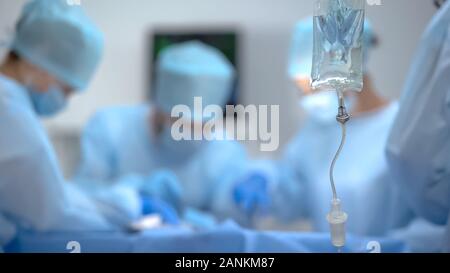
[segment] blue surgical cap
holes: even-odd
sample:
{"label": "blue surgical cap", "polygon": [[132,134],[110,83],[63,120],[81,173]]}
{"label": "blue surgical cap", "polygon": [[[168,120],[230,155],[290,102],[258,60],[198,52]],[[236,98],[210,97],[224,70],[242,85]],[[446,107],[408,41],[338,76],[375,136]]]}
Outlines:
{"label": "blue surgical cap", "polygon": [[[169,114],[174,106],[182,104],[188,106],[193,114],[194,97],[201,97],[203,107],[210,105],[218,105],[222,107],[225,105],[231,94],[235,71],[232,65],[226,57],[217,49],[198,41],[190,41],[171,46],[162,51],[158,59],[156,75],[155,90],[155,101],[158,106]],[[196,120],[200,117],[194,117]]]}
{"label": "blue surgical cap", "polygon": [[87,17],[83,11],[79,6],[69,5],[67,1],[59,0],[35,0],[30,2],[23,8],[21,17],[17,25],[15,36],[11,48],[13,50],[23,58],[54,76],[64,83],[75,89],[82,90],[87,86],[94,73],[101,58],[103,47],[103,38],[101,33]]}
{"label": "blue surgical cap", "polygon": [[[304,77],[310,77],[312,68],[313,40],[313,18],[310,17],[298,22],[295,27],[292,39],[289,60],[288,74],[291,78]],[[374,45],[374,41],[375,37],[372,26],[369,20],[366,19],[364,23],[363,48],[364,63],[367,63],[367,59],[370,51]]]}

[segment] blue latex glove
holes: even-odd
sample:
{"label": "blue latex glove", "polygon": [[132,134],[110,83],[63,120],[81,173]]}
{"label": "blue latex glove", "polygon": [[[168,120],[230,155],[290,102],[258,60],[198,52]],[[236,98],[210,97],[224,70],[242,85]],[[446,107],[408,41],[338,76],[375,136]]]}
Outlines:
{"label": "blue latex glove", "polygon": [[244,211],[248,216],[252,216],[258,213],[262,213],[267,212],[270,204],[270,199],[268,191],[268,183],[267,179],[263,174],[259,173],[253,173],[241,182],[236,183],[233,190],[233,197],[234,201],[240,209]]}
{"label": "blue latex glove", "polygon": [[182,201],[181,199],[182,195],[182,188],[177,176],[173,172],[169,170],[161,170],[153,173],[145,182],[140,191],[142,195],[155,197],[166,202],[174,207],[177,211],[181,211]]}
{"label": "blue latex glove", "polygon": [[180,222],[178,215],[176,211],[172,206],[165,202],[157,198],[145,196],[141,196],[142,206],[142,215],[155,214],[159,214],[163,220],[163,222],[168,224],[175,225],[179,224]]}

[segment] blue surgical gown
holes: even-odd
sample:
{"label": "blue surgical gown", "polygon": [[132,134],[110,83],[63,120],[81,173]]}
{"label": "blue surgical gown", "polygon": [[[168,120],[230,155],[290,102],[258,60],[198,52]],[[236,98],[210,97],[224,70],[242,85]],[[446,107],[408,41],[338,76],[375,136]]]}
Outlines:
{"label": "blue surgical gown", "polygon": [[[133,220],[135,211],[128,207],[129,210],[119,210],[120,204],[116,207],[114,199],[108,199],[115,190],[102,194],[100,203],[97,202],[74,185],[64,182],[54,151],[44,130],[35,114],[25,88],[14,80],[0,74],[0,199],[1,234],[7,234],[5,241],[12,238],[15,229],[39,231],[86,230],[108,230],[116,227],[112,220],[128,216]],[[130,215],[121,213],[130,211]],[[120,191],[119,196],[124,192]]]}
{"label": "blue surgical gown", "polygon": [[147,183],[151,183],[149,178],[152,173],[164,170],[169,170],[177,176],[181,189],[181,210],[192,208],[205,212],[212,213],[220,219],[231,217],[241,223],[245,223],[247,219],[237,208],[232,200],[232,189],[235,182],[244,172],[247,162],[245,149],[235,141],[203,141],[197,150],[188,156],[180,155],[159,145],[157,138],[150,123],[151,117],[154,113],[152,105],[138,105],[136,106],[119,106],[100,110],[90,121],[85,129],[82,139],[82,147],[81,162],[76,175],[74,179],[86,188],[91,188],[121,184],[130,184],[128,180],[142,179]]}
{"label": "blue surgical gown", "polygon": [[408,198],[409,203],[418,214],[437,224],[448,225],[447,239],[443,242],[443,250],[450,252],[450,228],[448,222],[450,207],[450,4],[448,0],[434,17],[423,35],[404,88],[400,109],[389,138],[387,153],[391,168],[404,196]]}

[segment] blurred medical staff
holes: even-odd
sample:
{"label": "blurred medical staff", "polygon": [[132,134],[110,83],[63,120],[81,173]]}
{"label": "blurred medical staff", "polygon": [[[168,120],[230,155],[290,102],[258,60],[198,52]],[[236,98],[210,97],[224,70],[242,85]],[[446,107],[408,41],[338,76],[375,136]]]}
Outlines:
{"label": "blurred medical staff", "polygon": [[[202,115],[194,110],[194,97],[201,97],[203,106],[212,105],[225,106],[231,92],[235,72],[233,66],[220,51],[199,41],[190,41],[170,46],[162,51],[157,62],[154,102],[143,105],[107,108],[98,112],[89,123],[83,134],[81,163],[75,179],[88,189],[101,188],[105,186],[121,184],[133,185],[145,195],[159,198],[172,205],[185,220],[193,225],[207,226],[215,222],[208,213],[213,212],[218,218],[231,216],[240,221],[238,212],[233,205],[231,195],[231,184],[241,172],[244,167],[246,154],[244,150],[238,143],[231,141],[183,140],[175,141],[171,134],[171,127],[179,119],[171,117],[172,108],[177,105],[186,105],[193,117],[184,116],[180,119],[192,129],[192,134],[202,133],[202,127],[207,126],[206,119]],[[224,134],[220,131],[215,134]]]}
{"label": "blurred medical staff", "polygon": [[[418,214],[435,223],[449,226],[448,219],[450,208],[450,1],[434,1],[442,6],[427,28],[424,33],[406,82],[399,112],[389,137],[387,152],[389,163],[403,194],[407,197],[409,203]],[[447,239],[442,241],[442,249],[450,253],[450,228],[447,228]]]}
{"label": "blurred medical staff", "polygon": [[[0,68],[0,234],[0,243],[5,244],[21,230],[48,231],[55,230],[103,230],[115,227],[121,217],[132,219],[140,213],[140,204],[136,201],[133,208],[133,191],[113,189],[99,197],[102,201],[96,202],[74,186],[64,182],[55,154],[47,135],[38,118],[52,116],[63,110],[69,97],[77,90],[85,89],[92,77],[100,60],[103,46],[102,35],[89,20],[79,7],[67,6],[66,1],[44,0],[30,1],[24,8],[16,27],[15,37],[10,46],[10,51]],[[125,206],[120,202],[120,197],[128,200]]]}
{"label": "blurred medical staff", "polygon": [[[289,75],[304,94],[300,104],[307,114],[307,121],[299,133],[287,147],[282,160],[273,164],[267,164],[265,176],[268,185],[248,193],[247,199],[259,200],[254,195],[262,196],[266,191],[271,198],[272,212],[283,220],[290,221],[306,218],[311,219],[315,230],[326,232],[329,228],[325,217],[329,210],[329,205],[332,198],[329,177],[329,168],[340,142],[341,130],[336,120],[338,105],[335,92],[321,93],[312,93],[309,86],[312,61],[313,41],[313,19],[309,18],[299,22],[296,26],[293,37],[289,68]],[[335,172],[338,193],[343,202],[344,209],[348,214],[348,231],[354,234],[365,236],[377,236],[384,235],[393,228],[404,225],[410,218],[410,214],[403,203],[388,173],[384,153],[386,139],[397,110],[397,104],[381,97],[375,89],[369,75],[365,72],[364,81],[364,89],[361,94],[347,96],[348,107],[353,118],[348,122],[347,141],[336,165]],[[364,32],[364,55],[366,60],[370,50],[376,45],[376,39],[370,23],[366,20]],[[238,184],[235,189],[236,193],[242,192],[254,184],[253,179],[248,179]],[[260,205],[256,202],[252,207],[256,208]]]}

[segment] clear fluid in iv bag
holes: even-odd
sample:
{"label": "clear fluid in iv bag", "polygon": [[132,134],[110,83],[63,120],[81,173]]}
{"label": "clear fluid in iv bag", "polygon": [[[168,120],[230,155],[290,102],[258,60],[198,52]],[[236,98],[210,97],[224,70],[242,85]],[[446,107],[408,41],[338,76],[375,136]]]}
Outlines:
{"label": "clear fluid in iv bag", "polygon": [[352,9],[345,5],[345,1],[335,0],[328,13],[318,16],[314,16],[314,46],[312,76],[312,88],[315,90],[329,90],[356,91],[361,91],[363,86],[363,52],[362,52],[364,21],[364,9]]}

